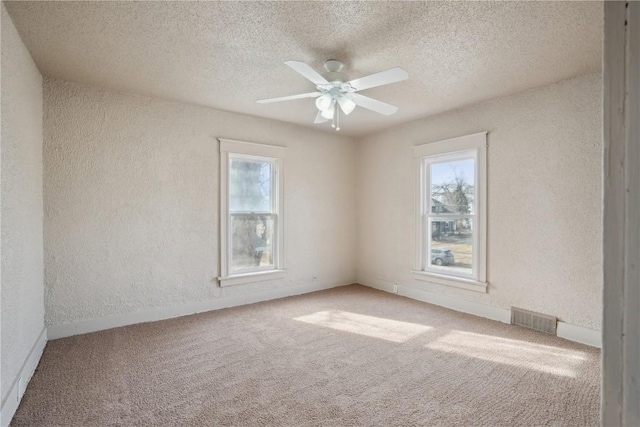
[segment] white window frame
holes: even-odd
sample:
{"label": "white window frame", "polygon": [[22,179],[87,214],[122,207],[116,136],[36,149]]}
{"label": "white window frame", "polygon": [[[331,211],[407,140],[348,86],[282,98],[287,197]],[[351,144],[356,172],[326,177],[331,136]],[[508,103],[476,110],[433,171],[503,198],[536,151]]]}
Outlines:
{"label": "white window frame", "polygon": [[[414,156],[416,164],[416,225],[417,233],[413,277],[417,280],[486,293],[487,289],[486,272],[486,251],[487,172],[487,131],[427,144],[414,147]],[[449,215],[445,218],[462,217],[472,217],[474,234],[473,239],[473,266],[471,274],[442,272],[431,267],[430,242],[430,228],[429,215],[431,207],[430,170],[430,164],[446,161],[454,161],[473,157],[475,161],[475,183],[474,214]]]}
{"label": "white window frame", "polygon": [[[221,286],[237,285],[255,282],[279,279],[286,277],[284,253],[284,160],[286,156],[286,147],[261,144],[219,138],[220,146],[220,275],[218,279]],[[268,161],[275,166],[273,174],[274,182],[272,198],[272,208],[276,216],[274,251],[274,266],[269,268],[259,268],[232,272],[230,264],[231,260],[231,234],[229,228],[231,224],[228,201],[229,193],[229,165],[231,157],[238,158],[249,158]]]}

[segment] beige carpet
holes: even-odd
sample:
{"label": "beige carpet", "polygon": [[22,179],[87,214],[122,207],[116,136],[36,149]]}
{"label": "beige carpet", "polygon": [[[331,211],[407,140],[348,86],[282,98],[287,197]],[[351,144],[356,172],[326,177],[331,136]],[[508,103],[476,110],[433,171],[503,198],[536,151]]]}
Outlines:
{"label": "beige carpet", "polygon": [[520,328],[471,316],[359,286],[354,285],[317,293],[153,323],[142,324],[49,342],[37,371],[14,419],[13,426],[419,426],[512,426],[521,425],[584,426],[599,424],[599,350]]}

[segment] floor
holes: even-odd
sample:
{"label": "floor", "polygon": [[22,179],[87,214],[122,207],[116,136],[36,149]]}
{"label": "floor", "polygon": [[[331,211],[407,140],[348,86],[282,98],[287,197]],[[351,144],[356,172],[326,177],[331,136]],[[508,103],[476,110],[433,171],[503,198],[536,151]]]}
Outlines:
{"label": "floor", "polygon": [[16,426],[352,426],[586,426],[599,424],[600,378],[600,350],[521,328],[461,313],[357,285],[352,285],[310,294],[168,320],[125,327],[48,342],[40,364],[11,425]]}

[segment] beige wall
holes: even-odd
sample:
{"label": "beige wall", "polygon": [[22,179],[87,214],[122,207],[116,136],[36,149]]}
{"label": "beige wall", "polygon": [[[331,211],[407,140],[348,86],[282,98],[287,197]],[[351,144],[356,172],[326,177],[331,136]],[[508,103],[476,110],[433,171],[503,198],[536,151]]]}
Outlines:
{"label": "beige wall", "polygon": [[1,125],[1,303],[1,390],[3,407],[8,393],[17,380],[21,369],[44,327],[43,282],[43,230],[42,165],[42,78],[20,38],[5,8],[2,3],[1,62],[1,100],[2,104]]}
{"label": "beige wall", "polygon": [[[601,164],[602,150],[601,75],[588,75],[516,95],[421,120],[363,139],[358,146],[358,278],[361,283],[370,284],[376,281],[391,282],[502,308],[516,306],[556,316],[562,321],[596,329],[600,329],[602,280],[601,259]],[[413,146],[488,130],[488,295],[416,281],[410,275],[414,259],[415,219],[415,168],[412,150]]]}
{"label": "beige wall", "polygon": [[[418,121],[354,143],[348,139],[277,122],[202,108],[116,93],[57,80],[45,80],[45,261],[47,325],[58,325],[252,293],[279,287],[308,283],[315,274],[328,285],[353,281],[357,264],[359,282],[387,281],[503,308],[517,306],[557,316],[565,322],[596,329],[600,328],[601,292],[601,111],[601,76],[588,75],[543,88]],[[410,274],[414,257],[414,146],[483,130],[489,130],[488,295],[415,281]],[[289,149],[286,167],[286,249],[289,274],[287,281],[220,288],[213,282],[218,273],[218,137],[283,145]]]}
{"label": "beige wall", "polygon": [[[286,286],[307,284],[315,274],[321,284],[336,285],[354,282],[356,260],[355,143],[350,139],[273,121],[153,99],[121,94],[68,82],[44,80],[44,157],[46,324],[50,326],[248,294]],[[218,137],[286,146],[288,151],[285,166],[285,248],[288,276],[285,281],[264,282],[219,288],[215,280],[219,273],[218,217],[219,153]]]}

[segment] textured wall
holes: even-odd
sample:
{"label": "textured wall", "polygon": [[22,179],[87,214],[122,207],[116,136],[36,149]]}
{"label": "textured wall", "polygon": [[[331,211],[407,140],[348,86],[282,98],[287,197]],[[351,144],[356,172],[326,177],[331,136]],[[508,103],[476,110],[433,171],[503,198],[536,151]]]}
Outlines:
{"label": "textured wall", "polygon": [[[560,320],[583,326],[599,329],[601,314],[601,167],[602,149],[601,76],[592,74],[494,101],[421,120],[360,141],[358,155],[359,264],[358,269],[360,281],[385,280],[505,308],[516,306],[558,316]],[[415,218],[414,204],[415,170],[412,146],[488,130],[488,268],[489,294],[483,294],[416,281],[410,275],[414,258]]]}
{"label": "textured wall", "polygon": [[[320,282],[335,284],[349,283],[355,279],[355,143],[349,139],[268,120],[118,93],[56,80],[44,80],[44,157],[46,325],[55,325],[217,298],[282,286],[307,283],[317,273]],[[219,289],[213,279],[219,274],[218,210],[219,160],[217,137],[288,146],[285,168],[285,246],[288,275],[286,281],[258,283]]]}
{"label": "textured wall", "polygon": [[2,3],[1,29],[1,72],[2,76],[1,99],[2,104],[1,123],[1,335],[1,390],[3,403],[21,368],[44,326],[43,283],[43,211],[42,176],[42,78],[20,38]]}

